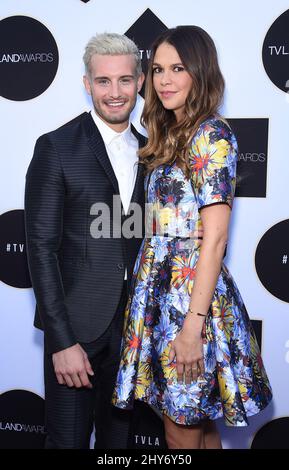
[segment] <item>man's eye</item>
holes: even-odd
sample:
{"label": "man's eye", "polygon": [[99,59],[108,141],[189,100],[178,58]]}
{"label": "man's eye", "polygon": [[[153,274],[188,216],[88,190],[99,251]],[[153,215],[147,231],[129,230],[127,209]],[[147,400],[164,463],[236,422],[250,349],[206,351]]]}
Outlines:
{"label": "man's eye", "polygon": [[130,84],[132,81],[132,79],[128,78],[126,78],[119,81],[123,84]]}
{"label": "man's eye", "polygon": [[105,85],[104,86],[108,85],[109,81],[108,80],[100,79],[102,80],[98,80],[97,83],[101,85]]}

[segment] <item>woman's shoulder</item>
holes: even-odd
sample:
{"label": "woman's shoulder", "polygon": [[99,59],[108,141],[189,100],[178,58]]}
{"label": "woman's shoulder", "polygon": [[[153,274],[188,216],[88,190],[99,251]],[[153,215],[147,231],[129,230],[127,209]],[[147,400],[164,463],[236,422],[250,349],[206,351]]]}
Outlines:
{"label": "woman's shoulder", "polygon": [[192,144],[196,143],[200,138],[205,139],[208,144],[212,144],[220,140],[225,140],[230,141],[235,143],[236,139],[234,134],[230,126],[226,120],[221,116],[213,116],[208,118],[201,123],[194,136]]}

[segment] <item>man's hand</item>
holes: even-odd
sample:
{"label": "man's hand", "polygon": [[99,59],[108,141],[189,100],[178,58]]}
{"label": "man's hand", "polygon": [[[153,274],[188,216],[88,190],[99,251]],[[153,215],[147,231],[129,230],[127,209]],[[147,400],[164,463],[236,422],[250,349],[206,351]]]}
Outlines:
{"label": "man's hand", "polygon": [[77,344],[53,354],[52,357],[55,373],[59,384],[66,385],[69,387],[75,387],[79,388],[83,387],[92,388],[92,385],[87,375],[93,376],[94,374],[86,353],[78,343]]}

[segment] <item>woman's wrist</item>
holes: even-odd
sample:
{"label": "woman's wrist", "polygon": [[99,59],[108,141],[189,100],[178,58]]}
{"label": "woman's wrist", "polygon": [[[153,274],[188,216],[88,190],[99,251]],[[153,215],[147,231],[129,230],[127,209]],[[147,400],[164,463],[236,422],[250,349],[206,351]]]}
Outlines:
{"label": "woman's wrist", "polygon": [[206,316],[207,315],[196,315],[195,311],[191,309],[187,311],[187,314],[182,329],[184,333],[189,335],[190,337],[193,336],[198,336],[201,334]]}
{"label": "woman's wrist", "polygon": [[205,318],[207,315],[206,313],[202,313],[197,310],[193,309],[190,306],[188,309],[188,313],[192,314],[193,315],[197,315],[197,316]]}

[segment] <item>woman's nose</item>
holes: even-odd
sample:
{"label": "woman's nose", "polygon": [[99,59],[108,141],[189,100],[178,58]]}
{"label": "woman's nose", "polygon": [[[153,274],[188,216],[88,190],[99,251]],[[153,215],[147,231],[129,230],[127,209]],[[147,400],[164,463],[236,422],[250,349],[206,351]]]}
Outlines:
{"label": "woman's nose", "polygon": [[161,75],[161,84],[163,85],[171,83],[171,71],[169,70],[164,70],[162,74]]}

